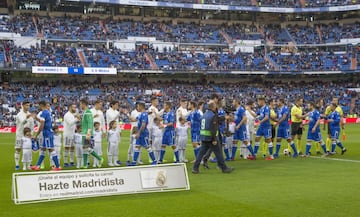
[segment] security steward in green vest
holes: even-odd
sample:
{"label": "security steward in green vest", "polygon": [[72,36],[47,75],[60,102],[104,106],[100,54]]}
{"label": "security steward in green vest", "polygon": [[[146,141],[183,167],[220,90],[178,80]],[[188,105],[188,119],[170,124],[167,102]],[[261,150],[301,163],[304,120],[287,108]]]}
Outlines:
{"label": "security steward in green vest", "polygon": [[218,119],[218,115],[219,114],[215,113],[216,109],[216,103],[211,101],[208,105],[208,110],[204,114],[201,121],[201,129],[200,133],[201,147],[200,151],[193,166],[192,173],[196,174],[199,173],[199,168],[201,161],[203,157],[210,148],[213,151],[217,159],[217,162],[219,169],[220,167],[223,173],[231,173],[233,169],[226,166],[224,159],[222,154],[220,145],[218,145],[219,140],[218,139],[219,128]]}

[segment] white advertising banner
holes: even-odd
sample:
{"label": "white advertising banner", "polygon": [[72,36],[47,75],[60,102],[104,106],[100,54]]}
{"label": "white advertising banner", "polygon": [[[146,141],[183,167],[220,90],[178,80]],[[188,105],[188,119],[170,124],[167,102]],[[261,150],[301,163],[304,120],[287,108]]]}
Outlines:
{"label": "white advertising banner", "polygon": [[97,169],[87,170],[66,170],[58,172],[35,172],[13,173],[13,189],[12,196],[15,204],[44,202],[88,197],[108,196],[112,195],[154,192],[160,192],[186,190],[190,190],[188,176],[185,164],[166,164],[154,166],[141,166]]}
{"label": "white advertising banner", "polygon": [[54,67],[48,66],[50,67],[36,66],[32,66],[32,73],[45,74],[68,74],[68,68],[66,67]]}
{"label": "white advertising banner", "polygon": [[84,70],[84,74],[97,74],[99,75],[104,74],[102,75],[107,74],[111,74],[116,75],[117,73],[117,69],[115,68],[96,67],[85,67]]}

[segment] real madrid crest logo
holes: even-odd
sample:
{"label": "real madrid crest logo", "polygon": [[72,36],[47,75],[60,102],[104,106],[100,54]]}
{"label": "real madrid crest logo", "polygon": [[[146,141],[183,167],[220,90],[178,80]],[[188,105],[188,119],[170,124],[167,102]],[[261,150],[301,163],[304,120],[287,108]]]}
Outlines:
{"label": "real madrid crest logo", "polygon": [[166,184],[166,174],[165,176],[164,171],[159,171],[156,178],[156,182],[157,186],[162,187]]}

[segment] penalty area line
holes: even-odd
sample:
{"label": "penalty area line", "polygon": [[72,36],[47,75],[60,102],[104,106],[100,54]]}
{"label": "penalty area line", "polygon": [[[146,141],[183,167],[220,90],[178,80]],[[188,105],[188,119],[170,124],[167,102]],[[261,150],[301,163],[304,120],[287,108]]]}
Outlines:
{"label": "penalty area line", "polygon": [[330,160],[334,161],[349,162],[356,163],[360,163],[360,160],[355,160],[345,159],[335,158],[323,157],[309,156],[311,158],[319,159]]}

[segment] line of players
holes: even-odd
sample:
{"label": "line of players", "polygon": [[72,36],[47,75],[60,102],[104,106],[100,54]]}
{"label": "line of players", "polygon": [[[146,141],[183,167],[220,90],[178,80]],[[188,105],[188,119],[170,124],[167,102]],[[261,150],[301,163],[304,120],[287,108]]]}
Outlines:
{"label": "line of players", "polygon": [[[220,125],[219,129],[222,139],[226,160],[235,160],[238,144],[241,140],[241,147],[240,156],[252,160],[256,159],[259,150],[261,137],[264,137],[265,143],[267,143],[269,155],[266,159],[271,160],[278,158],[282,140],[286,139],[293,152],[293,158],[301,154],[301,137],[303,129],[303,119],[307,117],[309,126],[305,156],[310,154],[311,143],[315,142],[318,153],[321,146],[324,155],[335,154],[336,145],[340,147],[342,155],[346,150],[339,139],[340,127],[344,129],[342,118],[342,110],[335,97],[322,116],[318,110],[321,101],[317,104],[310,102],[308,106],[309,112],[304,115],[302,109],[303,100],[299,98],[290,110],[283,99],[277,99],[277,108],[275,108],[275,100],[269,100],[269,106],[265,102],[265,97],[259,97],[257,101],[259,109],[254,113],[255,103],[251,100],[243,107],[240,100],[234,99],[232,104],[236,110],[233,114],[226,115],[218,95],[214,94],[211,99],[217,103],[219,116],[225,116],[224,121]],[[167,145],[173,149],[175,162],[187,162],[185,151],[188,138],[188,122],[190,122],[191,138],[195,159],[198,153],[201,143],[199,139],[201,127],[201,119],[205,102],[201,101],[198,103],[191,101],[188,106],[186,100],[181,100],[179,108],[173,113],[171,102],[165,102],[164,110],[158,111],[158,98],[152,98],[150,108],[146,111],[144,102],[137,102],[137,107],[130,115],[133,127],[131,131],[131,137],[128,154],[127,165],[131,166],[140,163],[141,148],[145,148],[149,153],[150,163],[155,164],[163,162]],[[108,146],[108,166],[120,166],[121,163],[118,158],[121,131],[118,124],[120,114],[118,102],[111,102],[106,114],[106,118],[109,129],[105,128],[105,120],[102,110],[102,101],[98,100],[91,110],[94,122],[93,139],[93,150],[98,156],[102,156],[102,140],[107,134]],[[81,127],[78,123],[81,119],[75,104],[71,104],[64,118],[64,167],[75,166],[75,150],[76,148],[77,168],[83,167],[86,162],[82,163],[83,149],[83,135]],[[23,170],[30,169],[31,160],[31,147],[35,147],[31,138],[34,126],[32,118],[39,120],[41,113],[36,116],[29,113],[30,102],[23,102],[22,109],[17,116],[17,126],[15,150],[16,171],[20,168],[19,163],[21,148],[23,152]],[[59,167],[62,139],[57,126],[53,128],[54,134],[54,148],[50,150],[51,162],[55,169]],[[329,137],[326,146],[322,139],[320,128],[320,120],[323,116],[328,124]],[[98,157],[93,159],[93,167],[101,166]],[[275,133],[277,133],[275,151],[274,147]],[[255,131],[255,123],[258,119],[258,127]],[[254,134],[256,139],[253,147],[252,143]],[[46,109],[49,110],[49,104],[46,104]],[[291,117],[292,125],[288,123]],[[37,133],[35,137],[41,134]]]}

